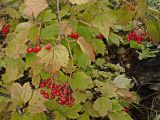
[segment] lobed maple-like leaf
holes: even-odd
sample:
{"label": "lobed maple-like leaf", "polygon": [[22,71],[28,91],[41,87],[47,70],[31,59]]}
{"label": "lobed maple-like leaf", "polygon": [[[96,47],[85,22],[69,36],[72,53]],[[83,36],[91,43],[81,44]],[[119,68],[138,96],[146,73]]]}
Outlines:
{"label": "lobed maple-like leaf", "polygon": [[45,101],[42,95],[41,95],[39,90],[35,91],[34,90],[33,96],[29,102],[28,111],[31,113],[40,113],[46,111],[46,108],[44,104],[42,103]]}
{"label": "lobed maple-like leaf", "polygon": [[28,102],[31,97],[32,93],[32,91],[29,83],[25,83],[22,87],[19,83],[13,83],[10,89],[11,93],[11,98],[14,103],[18,105],[24,104]]}
{"label": "lobed maple-like leaf", "polygon": [[38,16],[40,12],[41,12],[48,7],[47,1],[45,0],[24,0],[25,7],[24,11],[24,15],[29,16],[35,15],[33,16],[37,17]]}
{"label": "lobed maple-like leaf", "polygon": [[39,58],[39,63],[45,64],[44,65],[45,70],[49,72],[50,73],[55,73],[61,69],[61,67],[66,67],[68,63],[69,59],[69,54],[67,48],[62,45],[57,45],[53,46],[50,50],[46,50],[44,47],[37,55]]}

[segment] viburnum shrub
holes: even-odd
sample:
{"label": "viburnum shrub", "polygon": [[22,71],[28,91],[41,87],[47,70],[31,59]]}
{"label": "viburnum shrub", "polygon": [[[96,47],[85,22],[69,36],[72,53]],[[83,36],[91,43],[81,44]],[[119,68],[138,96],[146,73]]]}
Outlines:
{"label": "viburnum shrub", "polygon": [[[0,58],[0,119],[5,120],[47,120],[51,119],[58,120],[66,120],[70,119],[79,120],[105,119],[116,120],[133,120],[129,114],[131,104],[133,103],[138,104],[139,100],[135,92],[129,90],[132,86],[132,79],[127,78],[125,74],[125,69],[118,65],[113,64],[104,56],[109,56],[107,52],[111,44],[118,47],[128,44],[132,47],[139,46],[146,50],[146,48],[139,43],[146,41],[152,44],[153,42],[158,43],[160,38],[159,23],[156,10],[154,10],[147,6],[145,0],[132,0],[132,2],[124,0],[115,1],[97,0],[23,0],[1,0],[0,3]],[[141,32],[129,32],[139,29],[147,32],[141,34]],[[125,40],[128,32],[127,39],[130,41]]]}

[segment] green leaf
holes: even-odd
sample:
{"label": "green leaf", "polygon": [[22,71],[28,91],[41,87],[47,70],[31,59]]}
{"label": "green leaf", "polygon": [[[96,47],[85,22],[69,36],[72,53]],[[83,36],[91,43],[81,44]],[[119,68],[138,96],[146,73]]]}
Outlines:
{"label": "green leaf", "polygon": [[158,21],[151,20],[147,20],[145,23],[148,31],[148,33],[152,40],[158,43],[159,43],[160,39],[160,22]]}
{"label": "green leaf", "polygon": [[114,79],[114,81],[115,85],[119,88],[128,88],[129,83],[130,85],[131,79],[126,78],[125,75],[120,75],[118,76]]}
{"label": "green leaf", "polygon": [[137,6],[137,11],[136,9],[137,13],[137,17],[136,15],[137,18],[140,17],[143,19],[148,7],[146,3],[146,0],[136,0]]}
{"label": "green leaf", "polygon": [[99,111],[95,111],[93,108],[93,103],[88,101],[87,100],[84,104],[83,108],[86,112],[88,114],[95,117],[100,117],[99,113],[97,112]]}
{"label": "green leaf", "polygon": [[67,75],[66,75],[61,71],[59,71],[58,76],[58,78],[56,80],[63,83],[67,82],[68,78],[69,79]]}
{"label": "green leaf", "polygon": [[126,5],[123,5],[120,9],[113,11],[114,14],[117,18],[116,23],[122,25],[126,25],[131,21],[132,21],[133,18],[135,14],[135,12],[130,10],[130,5],[128,4],[124,4]]}
{"label": "green leaf", "polygon": [[71,88],[75,90],[76,89],[85,90],[88,86],[91,81],[91,78],[88,76],[83,72],[76,72],[74,73],[73,74],[73,75],[70,81],[69,82],[71,86]]}
{"label": "green leaf", "polygon": [[79,91],[74,91],[76,92],[73,92],[72,96],[73,94],[73,98],[75,98],[75,104],[80,104],[78,103],[85,102],[86,101],[86,97],[85,94],[84,94]]}
{"label": "green leaf", "polygon": [[98,28],[101,33],[108,39],[110,30],[110,27],[112,27],[114,22],[115,22],[115,20],[113,15],[109,10],[107,13],[103,14],[99,14],[93,19],[92,24],[97,28]]}
{"label": "green leaf", "polygon": [[19,14],[15,9],[8,7],[3,10],[12,18],[15,19],[19,19],[20,18]]}
{"label": "green leaf", "polygon": [[111,120],[132,120],[132,118],[128,117],[128,115],[124,112],[119,112],[121,111],[117,112],[110,112],[108,115],[110,119]]}
{"label": "green leaf", "polygon": [[112,100],[112,110],[113,112],[122,111],[123,109],[123,107],[119,104],[117,100]]}
{"label": "green leaf", "polygon": [[79,117],[78,111],[79,113],[82,108],[82,106],[78,104],[76,106],[75,104],[72,108],[68,108],[68,106],[64,107],[63,114],[64,112],[64,115],[71,119],[75,119]]}
{"label": "green leaf", "polygon": [[87,114],[83,114],[76,120],[90,120],[89,116]]}
{"label": "green leaf", "polygon": [[26,111],[24,115],[21,115],[17,112],[12,112],[11,115],[11,120],[46,120],[45,114],[44,113],[36,114],[34,112],[34,114],[27,112]]}
{"label": "green leaf", "polygon": [[115,44],[118,48],[119,46],[121,41],[123,41],[123,38],[121,36],[117,35],[112,32],[111,32],[109,36],[109,41],[111,44]]}
{"label": "green leaf", "polygon": [[101,97],[99,98],[94,102],[93,107],[102,117],[105,117],[108,113],[108,112],[112,110],[112,104],[110,100],[108,99],[110,98],[105,97]]}
{"label": "green leaf", "polygon": [[99,58],[96,60],[96,64],[100,66],[104,64],[105,64],[105,59],[103,58]]}
{"label": "green leaf", "polygon": [[17,105],[21,105],[27,103],[31,97],[32,93],[32,91],[29,83],[25,83],[22,87],[19,83],[13,83],[10,89],[11,94],[11,98],[14,104],[15,103]]}
{"label": "green leaf", "polygon": [[30,101],[29,102],[28,111],[31,113],[41,113],[47,110],[46,109],[46,108],[44,104],[42,103],[45,101],[42,95],[41,95],[39,90],[35,91],[34,91],[33,95]]}
{"label": "green leaf", "polygon": [[36,44],[37,42],[37,40],[39,29],[37,26],[33,26],[30,30],[29,32],[29,36],[28,36],[30,40],[33,44]]}
{"label": "green leaf", "polygon": [[87,55],[83,53],[81,49],[80,50],[80,46],[79,48],[78,46],[74,48],[74,56],[73,54],[74,63],[78,65],[78,67],[82,68],[86,68],[89,64],[90,65],[91,62],[90,61]]}
{"label": "green leaf", "polygon": [[42,18],[43,16],[43,21],[46,22],[52,21],[52,20],[57,18],[57,16],[51,11],[53,10],[46,10],[43,14]]}
{"label": "green leaf", "polygon": [[104,55],[106,47],[102,40],[93,39],[91,43],[91,45],[93,49],[96,54],[100,54]]}
{"label": "green leaf", "polygon": [[16,59],[8,58],[6,61],[6,67],[5,65],[6,71],[4,75],[3,73],[2,79],[3,79],[5,83],[9,83],[18,79],[22,77],[24,72],[24,62],[20,59]]}
{"label": "green leaf", "polygon": [[89,59],[93,62],[95,61],[95,54],[94,54],[92,46],[91,47],[90,43],[87,42],[83,37],[79,37],[77,41],[77,42],[80,46],[81,50],[87,55]]}
{"label": "green leaf", "polygon": [[51,73],[55,73],[61,69],[63,67],[67,67],[67,66],[69,59],[69,55],[68,51],[65,46],[58,44],[60,45],[56,45],[54,46],[49,50],[44,49],[46,48],[42,48],[42,49],[37,55],[37,59],[38,57],[39,61],[38,63],[45,64],[44,67],[47,72]]}
{"label": "green leaf", "polygon": [[66,120],[66,117],[64,115],[57,111],[54,111],[54,116],[55,114],[54,120]]}
{"label": "green leaf", "polygon": [[35,59],[35,54],[33,53],[31,54],[27,54],[26,57],[25,69],[26,69],[31,66],[32,63]]}
{"label": "green leaf", "polygon": [[47,26],[43,29],[41,31],[41,35],[42,41],[46,42],[44,41],[46,40],[56,40],[56,36],[58,36],[59,32],[59,25],[57,24],[52,24],[48,26]]}

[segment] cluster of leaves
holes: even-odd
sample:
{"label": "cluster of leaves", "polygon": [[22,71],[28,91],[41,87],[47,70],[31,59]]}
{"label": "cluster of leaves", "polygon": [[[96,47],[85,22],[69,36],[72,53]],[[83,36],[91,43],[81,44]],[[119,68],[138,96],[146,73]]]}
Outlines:
{"label": "cluster of leaves", "polygon": [[[160,25],[159,20],[154,17],[160,14],[150,8],[149,10],[144,0],[135,0],[136,8],[134,12],[130,10],[130,3],[122,0],[117,0],[113,2],[109,2],[108,0],[63,0],[59,1],[51,0],[23,0],[1,0],[0,4],[2,4],[0,11],[1,19],[10,24],[11,28],[10,32],[4,40],[0,50],[0,67],[3,72],[0,82],[0,91],[3,97],[0,97],[1,111],[0,118],[3,120],[7,119],[16,120],[36,120],[34,119],[43,120],[53,118],[56,120],[75,119],[82,120],[88,120],[95,117],[98,118],[107,117],[111,120],[131,120],[130,116],[122,108],[128,106],[128,103],[137,102],[137,98],[135,93],[129,91],[131,80],[126,78],[124,74],[125,70],[121,67],[110,63],[106,63],[104,57],[106,49],[106,45],[103,43],[114,44],[118,46],[122,43],[124,44],[126,35],[119,35],[120,31],[129,32],[134,29],[138,29],[142,26],[136,21],[140,18],[144,22],[148,33],[152,39],[157,42],[160,38]],[[75,103],[72,108],[66,106],[58,105],[56,101],[52,99],[47,100],[40,94],[39,85],[42,79],[46,79],[52,77],[59,83],[69,83],[71,88],[73,91],[73,96],[75,99]],[[27,54],[26,49],[30,46],[37,46],[37,36],[41,38],[41,42],[40,44],[42,48],[37,54],[33,53]],[[67,36],[73,32],[78,32],[79,35],[76,41]],[[100,33],[102,33],[106,39],[106,41],[99,40],[96,36]],[[45,50],[45,44],[49,44],[53,44],[50,50]],[[98,59],[95,56],[100,54],[103,57]],[[146,15],[154,13],[155,16],[149,17]],[[25,80],[27,74],[30,80]],[[6,118],[8,113],[10,118]],[[2,22],[0,22],[0,26],[2,26]]]}

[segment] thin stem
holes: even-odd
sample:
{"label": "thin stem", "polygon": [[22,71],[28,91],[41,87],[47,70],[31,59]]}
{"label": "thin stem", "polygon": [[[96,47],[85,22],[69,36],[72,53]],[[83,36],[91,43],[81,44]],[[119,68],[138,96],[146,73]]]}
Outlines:
{"label": "thin stem", "polygon": [[59,24],[60,30],[60,36],[63,36],[62,23],[60,13],[60,0],[57,0],[57,11]]}
{"label": "thin stem", "polygon": [[77,21],[80,22],[90,27],[94,27],[95,28],[94,26],[84,21],[80,20]]}
{"label": "thin stem", "polygon": [[72,61],[73,61],[73,56],[71,50],[70,43],[66,37],[66,39],[69,51],[70,56]]}

